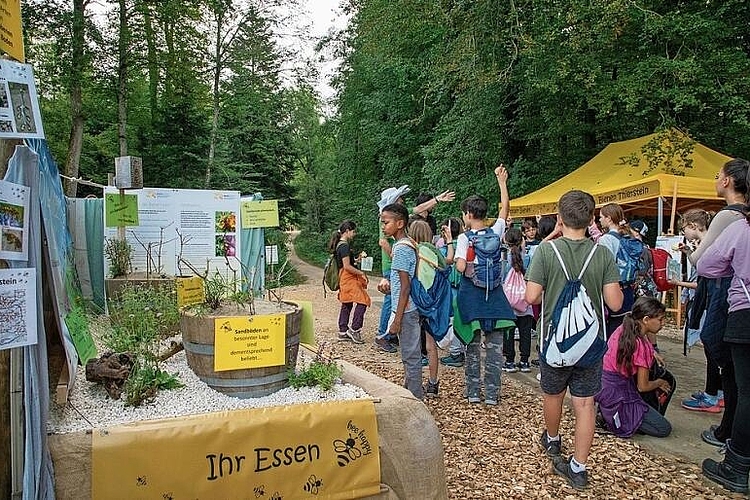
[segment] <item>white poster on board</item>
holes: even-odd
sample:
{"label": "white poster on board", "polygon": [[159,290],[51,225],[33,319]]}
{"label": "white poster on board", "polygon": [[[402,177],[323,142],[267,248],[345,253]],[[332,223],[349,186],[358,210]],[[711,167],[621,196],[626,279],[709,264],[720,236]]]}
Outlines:
{"label": "white poster on board", "polygon": [[28,260],[29,210],[29,195],[30,191],[29,187],[0,180],[0,259],[26,261]]}
{"label": "white poster on board", "polygon": [[44,138],[42,123],[32,65],[6,60],[0,60],[0,138]]}
{"label": "white poster on board", "polygon": [[[679,245],[684,242],[684,237],[679,235],[663,235],[657,237],[655,247],[664,249],[671,255],[672,259],[680,264],[680,272],[683,272],[682,259],[683,254],[679,249]],[[685,259],[687,266],[684,274],[688,280],[692,272],[692,266],[689,259]]]}
{"label": "white poster on board", "polygon": [[0,349],[4,349],[37,344],[37,337],[36,268],[15,268],[13,269],[0,269]]}
{"label": "white poster on board", "polygon": [[[128,194],[138,195],[139,226],[126,228],[126,238],[133,250],[132,263],[134,273],[150,272],[155,275],[179,276],[193,274],[185,260],[200,273],[208,269],[223,271],[234,269],[238,280],[244,275],[239,258],[240,254],[239,219],[240,193],[236,191],[223,191],[147,188],[140,190],[129,190]],[[117,227],[105,228],[105,238],[116,238]],[[105,193],[116,193],[118,189],[106,188]],[[105,260],[105,273],[108,273],[108,264]]]}

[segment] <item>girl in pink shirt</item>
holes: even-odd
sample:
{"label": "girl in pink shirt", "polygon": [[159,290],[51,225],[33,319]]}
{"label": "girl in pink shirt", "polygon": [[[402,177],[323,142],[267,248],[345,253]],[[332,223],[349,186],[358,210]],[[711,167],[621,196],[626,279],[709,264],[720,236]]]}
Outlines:
{"label": "girl in pink shirt", "polygon": [[[621,437],[629,437],[637,432],[657,437],[667,437],[671,432],[671,425],[662,414],[668,403],[669,395],[674,389],[674,377],[660,366],[663,378],[650,379],[650,372],[654,363],[654,350],[647,336],[656,334],[663,326],[665,314],[665,307],[659,300],[648,297],[640,297],[635,301],[632,311],[625,315],[622,325],[615,330],[608,340],[608,349],[603,360],[602,389],[595,398],[600,412],[598,419],[607,430]],[[666,401],[660,405],[662,412],[644,402],[644,397],[653,392]]]}

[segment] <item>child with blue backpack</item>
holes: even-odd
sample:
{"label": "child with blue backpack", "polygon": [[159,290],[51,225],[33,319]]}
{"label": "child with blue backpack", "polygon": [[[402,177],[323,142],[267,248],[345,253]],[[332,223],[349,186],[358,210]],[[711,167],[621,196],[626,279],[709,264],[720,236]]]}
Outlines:
{"label": "child with blue backpack", "polygon": [[464,200],[461,205],[464,223],[468,230],[458,236],[455,258],[456,269],[463,274],[458,290],[457,303],[461,322],[471,325],[472,336],[467,342],[465,361],[465,379],[468,402],[474,404],[481,403],[480,356],[481,338],[484,334],[486,352],[484,386],[485,404],[492,406],[499,404],[503,337],[506,330],[513,332],[515,315],[503,291],[502,284],[502,251],[501,239],[506,227],[506,220],[510,207],[507,186],[508,172],[502,164],[494,169],[501,195],[501,209],[495,224],[490,228],[485,225],[488,205],[484,197],[473,195]]}
{"label": "child with blue backpack", "polygon": [[612,254],[618,267],[620,275],[620,284],[624,297],[621,309],[614,311],[609,309],[606,322],[606,335],[607,339],[622,323],[624,316],[631,310],[635,299],[634,284],[641,265],[641,258],[644,247],[642,242],[632,237],[631,229],[620,206],[614,203],[610,203],[600,207],[600,222],[602,229],[606,231],[598,240],[598,244],[608,249]]}
{"label": "child with blue backpack", "polygon": [[[542,304],[539,326],[541,344],[540,361],[541,386],[546,429],[542,433],[540,441],[546,455],[553,459],[554,471],[565,478],[575,489],[585,488],[588,483],[586,464],[593,440],[595,424],[594,397],[601,388],[603,354],[605,353],[603,308],[605,304],[613,310],[619,310],[622,304],[622,294],[619,284],[619,272],[610,253],[586,237],[587,227],[593,222],[595,202],[590,194],[576,189],[563,194],[558,203],[562,234],[560,238],[540,244],[526,273],[527,282],[526,301],[531,304]],[[575,417],[575,451],[569,459],[562,457],[561,448],[560,424],[565,396],[570,390]]]}
{"label": "child with blue backpack", "polygon": [[418,310],[410,297],[411,289],[411,280],[415,277],[417,258],[413,243],[406,233],[409,216],[408,210],[402,204],[390,204],[383,208],[380,215],[381,228],[385,236],[394,238],[395,242],[392,247],[392,257],[390,277],[390,290],[393,305],[387,330],[389,335],[398,336],[405,373],[405,387],[418,399],[423,399],[420,333],[420,319]]}

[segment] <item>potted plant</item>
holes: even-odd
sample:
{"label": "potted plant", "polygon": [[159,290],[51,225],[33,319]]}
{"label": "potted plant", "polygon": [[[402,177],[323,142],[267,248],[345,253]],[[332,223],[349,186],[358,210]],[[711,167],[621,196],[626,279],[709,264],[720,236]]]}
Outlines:
{"label": "potted plant", "polygon": [[[154,246],[150,243],[146,245],[136,238],[146,252],[146,271],[139,271],[133,268],[133,249],[127,240],[118,238],[105,238],[104,252],[108,265],[109,277],[105,279],[105,292],[108,300],[117,300],[123,287],[127,284],[157,287],[165,287],[174,289],[174,278],[163,274],[162,270],[160,249],[164,246],[160,243]],[[153,255],[156,249],[156,256]]]}
{"label": "potted plant", "polygon": [[[199,378],[218,391],[228,395],[241,398],[265,396],[288,386],[289,371],[295,370],[299,345],[302,311],[298,305],[280,300],[275,301],[265,300],[241,289],[241,281],[227,260],[227,272],[207,269],[201,274],[190,263],[182,262],[202,280],[204,296],[200,302],[183,308],[180,317],[180,324],[188,365]],[[230,338],[225,342],[234,342],[232,351],[238,367],[226,369],[217,365],[216,339],[223,335],[220,339]],[[275,356],[279,359],[279,345],[283,345],[283,363],[267,366],[258,358],[268,355],[269,350],[277,349]],[[233,328],[237,324],[250,325],[246,328]],[[281,332],[279,318],[282,317],[284,326]],[[284,335],[283,342],[274,335]]]}

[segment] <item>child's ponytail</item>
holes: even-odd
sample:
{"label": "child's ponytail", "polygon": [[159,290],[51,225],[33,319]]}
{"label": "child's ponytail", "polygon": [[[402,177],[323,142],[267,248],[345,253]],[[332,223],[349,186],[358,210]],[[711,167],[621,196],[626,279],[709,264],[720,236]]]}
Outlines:
{"label": "child's ponytail", "polygon": [[525,274],[525,268],[523,262],[523,258],[521,250],[521,245],[523,241],[523,236],[521,231],[518,228],[512,227],[506,231],[504,238],[506,243],[509,246],[511,267],[521,274]]}

